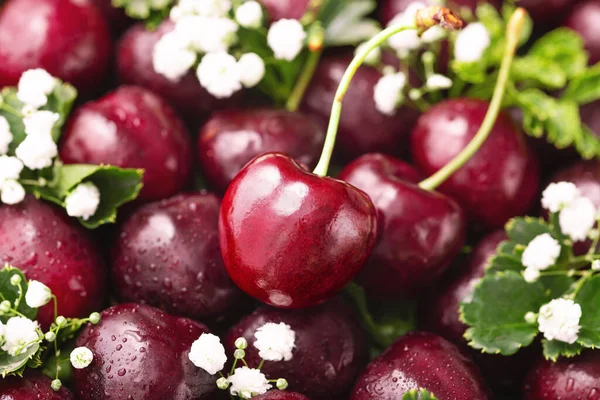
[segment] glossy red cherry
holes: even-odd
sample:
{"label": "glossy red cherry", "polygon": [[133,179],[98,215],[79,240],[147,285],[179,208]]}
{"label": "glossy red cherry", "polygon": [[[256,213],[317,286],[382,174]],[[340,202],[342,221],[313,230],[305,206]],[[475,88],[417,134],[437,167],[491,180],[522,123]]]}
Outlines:
{"label": "glossy red cherry", "polygon": [[126,15],[123,8],[115,7],[112,4],[112,0],[93,0],[93,1],[103,14],[106,20],[109,24],[113,33],[113,34],[117,35],[124,31],[128,27],[133,23],[133,20]]}
{"label": "glossy red cherry", "polygon": [[554,24],[562,20],[571,7],[579,0],[518,0],[517,5],[526,8],[531,15],[535,23]]}
{"label": "glossy red cherry", "polygon": [[[380,2],[380,21],[385,25],[389,23],[396,15],[406,10],[406,9],[411,3],[415,3],[415,0],[384,0]],[[460,7],[467,7],[472,10],[475,10],[477,5],[481,3],[490,3],[496,6],[501,5],[501,0],[488,0],[490,1],[482,0],[452,0],[448,2],[449,7],[456,10]],[[439,3],[434,0],[424,0],[423,3],[430,5],[439,5]]]}
{"label": "glossy red cherry", "polygon": [[53,75],[72,84],[85,95],[100,88],[109,69],[112,46],[109,28],[101,13],[90,0],[9,0],[2,6],[0,13],[0,86],[16,86],[23,72],[35,68],[43,68]]}
{"label": "glossy red cherry", "polygon": [[565,26],[575,31],[582,36],[587,50],[590,56],[589,63],[594,64],[600,60],[600,0],[588,0],[576,5],[565,21]]}
{"label": "glossy red cherry", "polygon": [[399,400],[408,390],[423,388],[433,393],[440,400],[488,400],[488,393],[475,364],[462,353],[456,346],[436,335],[424,332],[414,332],[401,337],[382,354],[369,364],[357,381],[355,385],[351,400]]}
{"label": "glossy red cherry", "polygon": [[213,194],[181,194],[171,198],[143,206],[135,211],[124,221],[113,249],[112,272],[116,293],[121,300],[148,304],[161,308],[170,313],[197,319],[221,316],[241,299],[241,292],[231,281],[225,270],[220,253],[218,234],[218,220],[220,200]]}
{"label": "glossy red cherry", "polygon": [[117,47],[116,64],[118,77],[122,83],[144,86],[165,98],[185,118],[196,123],[215,110],[232,107],[239,103],[241,96],[237,94],[228,99],[218,99],[209,94],[199,83],[194,71],[191,70],[178,81],[172,81],[155,71],[153,65],[153,51],[154,47],[161,37],[174,29],[174,23],[167,19],[160,24],[156,30],[147,30],[143,24],[134,25],[126,32],[120,40]]}
{"label": "glossy red cherry", "polygon": [[344,182],[327,177],[320,177],[305,170],[288,156],[280,153],[269,153],[256,158],[246,165],[231,183],[223,199],[220,215],[220,237],[221,249],[226,268],[233,281],[245,292],[270,305],[286,308],[301,308],[321,303],[340,291],[361,269],[371,252],[376,240],[376,211],[371,201],[363,192]]}
{"label": "glossy red cherry", "polygon": [[[382,75],[374,68],[362,65],[356,72],[345,97],[339,128],[336,152],[342,154],[344,158],[351,159],[366,153],[375,152],[381,152],[394,155],[405,153],[408,141],[408,136],[415,123],[418,113],[407,107],[399,108],[394,116],[388,116],[377,110],[373,97],[374,87]],[[326,58],[319,64],[312,81],[304,96],[302,107],[305,111],[319,117],[324,121],[328,121],[335,94],[342,77],[350,62],[350,57],[342,56]]]}
{"label": "glossy red cherry", "polygon": [[[0,265],[8,263],[22,270],[28,279],[37,280],[47,285],[57,298],[58,314],[67,317],[85,317],[101,308],[106,291],[106,272],[98,251],[88,234],[76,220],[67,217],[63,210],[28,195],[23,202],[13,206],[4,205],[0,206]],[[39,309],[37,319],[43,327],[48,327],[54,320],[53,302]]]}
{"label": "glossy red cherry", "polygon": [[343,395],[350,389],[356,377],[368,360],[368,349],[365,332],[354,316],[353,310],[337,297],[331,301],[316,307],[300,310],[281,310],[268,307],[261,307],[232,327],[227,334],[224,344],[229,355],[236,349],[234,343],[237,338],[244,337],[249,344],[246,350],[246,360],[250,366],[258,365],[261,360],[257,350],[254,346],[256,330],[268,322],[278,323],[282,322],[290,326],[295,333],[295,346],[292,359],[288,361],[266,361],[261,369],[270,379],[285,378],[289,384],[289,390],[301,393],[313,400],[331,400]]}
{"label": "glossy red cherry", "polygon": [[371,154],[359,158],[344,168],[340,174],[339,178],[362,190],[369,195],[378,211],[379,235],[377,243],[367,264],[359,274],[357,280],[371,296],[390,298],[411,297],[419,293],[441,275],[460,251],[464,238],[466,222],[461,208],[451,199],[441,194],[420,189],[414,182],[418,182],[418,173],[408,165],[389,156]]}
{"label": "glossy red cherry", "polygon": [[127,168],[141,168],[145,170],[143,178],[144,186],[140,195],[140,199],[153,200],[168,197],[180,191],[188,183],[191,167],[191,146],[189,134],[183,123],[168,104],[163,99],[146,89],[133,86],[123,86],[98,100],[84,104],[72,116],[64,133],[60,147],[60,157],[66,164],[109,164]]}
{"label": "glossy red cherry", "polygon": [[305,12],[311,0],[258,0],[265,8],[271,21],[276,21],[282,19],[301,19]]}
{"label": "glossy red cherry", "polygon": [[[438,189],[459,202],[474,224],[489,229],[501,228],[510,218],[527,213],[538,199],[539,169],[537,160],[524,138],[507,114],[500,113],[488,138],[475,155],[441,185]],[[411,146],[413,159],[417,167],[427,175],[431,175],[451,161],[473,139],[481,124],[489,106],[489,102],[473,99],[454,99],[442,102],[434,106],[420,117],[413,132]]]}
{"label": "glossy red cherry", "polygon": [[555,362],[541,359],[528,375],[524,390],[523,400],[564,400],[597,399],[600,394],[600,354],[594,350],[589,350],[574,358],[562,358]]}
{"label": "glossy red cherry", "polygon": [[64,386],[58,391],[54,391],[51,387],[52,379],[43,374],[37,370],[27,368],[24,373],[23,377],[10,376],[2,379],[0,382],[0,399],[5,400],[74,400],[73,394]]}
{"label": "glossy red cherry", "polygon": [[293,392],[274,390],[270,390],[270,391],[262,395],[252,398],[258,400],[310,400],[309,398],[301,394]]}
{"label": "glossy red cherry", "polygon": [[224,192],[231,181],[244,165],[255,157],[268,152],[282,152],[290,155],[298,162],[310,168],[315,166],[322,149],[325,136],[325,129],[312,116],[280,110],[260,109],[256,110],[229,110],[214,113],[200,131],[198,142],[198,157],[202,173],[218,191]]}

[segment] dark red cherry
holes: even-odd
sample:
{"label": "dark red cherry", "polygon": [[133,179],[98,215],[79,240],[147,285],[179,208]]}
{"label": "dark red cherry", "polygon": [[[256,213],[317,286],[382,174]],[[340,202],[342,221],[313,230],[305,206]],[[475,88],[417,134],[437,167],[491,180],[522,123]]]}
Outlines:
{"label": "dark red cherry", "polygon": [[145,170],[143,178],[144,185],[140,197],[145,200],[153,200],[168,197],[180,191],[188,183],[191,167],[191,149],[190,136],[183,123],[166,101],[150,91],[140,87],[130,86],[122,86],[98,100],[87,103],[80,107],[70,119],[60,146],[60,157],[66,164],[109,164],[127,168],[141,168]]}
{"label": "dark red cherry", "polygon": [[117,48],[116,63],[118,77],[122,83],[144,86],[162,96],[187,119],[196,123],[215,110],[232,107],[239,103],[241,96],[237,94],[228,99],[218,99],[209,94],[199,83],[195,73],[191,70],[178,81],[172,81],[155,71],[153,65],[153,50],[155,45],[163,35],[173,30],[174,23],[167,19],[154,30],[147,30],[143,24],[137,24],[130,28],[119,41]]}
{"label": "dark red cherry", "polygon": [[[397,110],[395,116],[388,116],[377,110],[373,97],[374,87],[382,75],[374,68],[363,65],[358,69],[346,94],[342,111],[337,139],[337,148],[344,158],[350,159],[371,152],[381,152],[394,155],[406,153],[409,134],[419,113],[407,107],[403,107]],[[302,109],[319,117],[326,122],[329,118],[332,104],[340,81],[351,60],[349,56],[327,58],[319,64],[312,81],[304,96]]]}
{"label": "dark red cherry", "polygon": [[525,383],[523,400],[564,400],[597,399],[600,394],[600,353],[595,350],[588,350],[574,358],[562,358],[555,362],[547,360],[540,360],[530,372]]}
{"label": "dark red cherry", "polygon": [[578,0],[517,0],[516,4],[527,9],[536,24],[542,23],[545,24],[554,24],[562,20],[568,12],[571,6],[573,6]]}
{"label": "dark red cherry", "polygon": [[43,374],[37,370],[27,368],[22,377],[11,376],[4,378],[0,381],[0,399],[7,400],[74,400],[72,393],[64,386],[58,391],[54,391],[51,387],[52,379]]}
{"label": "dark red cherry", "polygon": [[293,392],[275,390],[271,390],[263,395],[256,396],[258,397],[253,397],[253,399],[258,400],[310,400],[309,398],[301,394]]}
{"label": "dark red cherry", "polygon": [[321,303],[339,292],[361,269],[373,249],[376,237],[376,211],[370,199],[363,192],[344,182],[327,177],[320,177],[305,170],[290,157],[280,153],[269,153],[256,158],[246,165],[231,183],[223,199],[220,215],[220,237],[221,249],[226,268],[233,281],[245,292],[270,305],[285,308],[301,308]]}
{"label": "dark red cherry", "polygon": [[301,19],[306,11],[311,0],[257,0],[265,7],[270,21],[276,21],[282,19]]}
{"label": "dark red cherry", "polygon": [[74,85],[84,95],[94,92],[101,87],[107,74],[111,60],[112,43],[108,26],[101,13],[90,0],[9,0],[2,6],[0,13],[0,86],[16,86],[23,72],[35,68],[43,68],[53,75]]}
{"label": "dark red cherry", "polygon": [[209,331],[204,325],[186,318],[174,317],[150,306],[130,303],[116,305],[102,312],[100,324],[96,325],[88,325],[81,333],[76,342],[76,346],[84,346],[90,349],[95,356],[92,362],[86,369],[73,369],[73,380],[75,392],[79,400],[214,400],[217,396],[216,377],[195,366],[189,359],[188,355],[192,344],[201,334]]}
{"label": "dark red cherry", "polygon": [[[411,3],[415,3],[415,0],[384,0],[380,2],[380,21],[385,25],[389,23],[396,15],[406,10],[406,9]],[[467,7],[473,11],[475,10],[477,5],[481,3],[490,3],[496,6],[501,5],[501,0],[450,0],[447,5],[452,9],[457,10],[461,7]],[[423,0],[422,2],[429,5],[440,5],[436,0]]]}
{"label": "dark red cherry", "polygon": [[589,54],[589,63],[594,64],[600,60],[600,0],[588,0],[577,4],[573,10],[568,16],[565,22],[565,26],[575,31],[581,35],[585,43],[585,47]]}
{"label": "dark red cherry", "polygon": [[600,101],[597,101],[584,105],[580,107],[580,111],[582,122],[589,127],[592,132],[597,136],[600,137]]}
{"label": "dark red cherry", "polygon": [[[527,213],[538,199],[539,169],[537,160],[521,133],[507,114],[501,112],[488,138],[475,155],[439,187],[439,191],[450,196],[459,202],[474,224],[487,229],[501,228],[510,218]],[[421,116],[413,132],[411,146],[413,159],[417,167],[427,175],[431,175],[443,167],[459,154],[477,133],[489,106],[489,102],[473,99],[454,99],[439,103]]]}
{"label": "dark red cherry", "polygon": [[257,366],[261,360],[254,345],[255,339],[254,335],[257,329],[268,322],[278,323],[282,322],[290,326],[295,332],[295,346],[292,359],[288,361],[266,361],[262,370],[269,379],[285,378],[289,384],[289,390],[301,393],[313,400],[330,400],[346,393],[351,387],[356,377],[368,360],[368,349],[365,332],[353,315],[353,310],[338,298],[319,306],[302,310],[281,310],[268,307],[261,307],[232,327],[228,333],[224,342],[228,355],[235,350],[234,341],[243,336],[249,344],[246,350],[246,360],[250,366]]}
{"label": "dark red cherry", "polygon": [[488,392],[474,363],[468,358],[454,345],[442,338],[431,333],[421,332],[414,332],[406,335],[397,340],[383,353],[368,365],[356,382],[351,400],[399,400],[408,390],[423,388],[433,393],[440,400],[488,400]]}
{"label": "dark red cherry", "polygon": [[[8,263],[22,270],[28,280],[37,280],[47,285],[57,298],[58,314],[67,317],[86,317],[91,313],[100,309],[106,294],[106,272],[99,253],[86,230],[82,228],[76,220],[67,217],[63,210],[28,195],[23,202],[13,206],[4,205],[0,206],[0,265]],[[39,309],[37,319],[43,327],[48,327],[54,320],[53,302]]]}
{"label": "dark red cherry", "polygon": [[103,14],[106,20],[109,24],[114,35],[118,35],[124,31],[128,27],[133,23],[133,20],[126,15],[123,8],[115,7],[112,4],[112,0],[93,0],[93,1]]}
{"label": "dark red cherry", "polygon": [[441,275],[460,251],[464,239],[466,222],[461,208],[451,199],[441,194],[420,189],[414,182],[418,181],[418,173],[408,165],[389,156],[371,154],[359,158],[343,169],[339,176],[343,180],[366,192],[372,200],[378,212],[379,234],[377,243],[367,264],[359,274],[357,280],[371,296],[388,298],[409,297],[416,295]]}
{"label": "dark red cherry", "polygon": [[131,214],[122,225],[113,251],[112,264],[112,272],[116,293],[121,300],[149,304],[161,308],[170,313],[197,319],[219,316],[235,305],[241,297],[241,293],[231,281],[225,270],[220,253],[218,234],[218,220],[220,201],[214,194],[181,194],[169,199],[143,206]]}
{"label": "dark red cherry", "polygon": [[259,110],[229,110],[214,113],[200,131],[198,142],[198,158],[203,175],[209,180],[212,185],[223,193],[231,181],[244,165],[255,157],[268,152],[282,152],[290,155],[299,163],[311,168],[315,166],[322,149],[325,136],[325,131],[321,124],[309,115],[281,110],[257,109]]}

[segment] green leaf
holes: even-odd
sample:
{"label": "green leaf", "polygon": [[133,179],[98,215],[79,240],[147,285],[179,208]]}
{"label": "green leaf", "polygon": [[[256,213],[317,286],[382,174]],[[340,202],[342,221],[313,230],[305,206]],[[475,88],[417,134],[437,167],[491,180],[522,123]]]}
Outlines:
{"label": "green leaf", "polygon": [[427,389],[412,389],[407,392],[403,395],[402,400],[438,400],[438,398],[432,393],[426,390]]}
{"label": "green leaf", "polygon": [[580,344],[576,343],[570,344],[554,340],[550,341],[543,339],[542,341],[543,351],[545,358],[556,362],[559,356],[572,357],[576,356],[580,354],[583,348]]}
{"label": "green leaf", "polygon": [[574,79],[570,81],[561,98],[576,102],[579,104],[587,104],[600,99],[600,63],[599,63],[582,72],[582,73],[574,77]]}
{"label": "green leaf", "polygon": [[516,81],[525,81],[530,83],[534,83],[539,87],[550,89],[558,89],[564,87],[567,81],[567,77],[560,65],[552,61],[535,56],[529,56],[516,58],[513,63],[511,69],[511,78]]}
{"label": "green leaf", "polygon": [[567,28],[558,28],[546,34],[535,42],[529,51],[529,55],[552,61],[559,65],[569,79],[582,73],[586,69],[588,56],[584,48],[583,38],[575,32]]}
{"label": "green leaf", "polygon": [[152,30],[156,28],[162,21],[168,17],[169,12],[173,5],[173,0],[112,0],[112,7],[123,8],[126,14],[133,19],[144,20],[148,29]]}
{"label": "green leaf", "polygon": [[468,83],[475,84],[482,84],[486,82],[487,74],[487,64],[483,61],[473,62],[469,63],[452,60],[451,64],[451,68],[454,73],[462,80]]}
{"label": "green leaf", "polygon": [[369,17],[378,5],[374,0],[348,0],[344,1],[336,0],[329,0],[323,8],[318,18],[323,24],[326,30],[325,37],[325,44],[329,46],[338,46],[355,45],[372,37],[381,31],[380,23]]}
{"label": "green leaf", "polygon": [[[0,270],[0,296],[2,301],[6,300],[10,301],[14,306],[20,297],[16,310],[24,316],[32,320],[35,320],[38,310],[27,305],[25,301],[25,294],[28,288],[28,281],[24,274],[17,268],[16,268],[7,264]],[[19,293],[19,286],[13,286],[10,281],[13,275],[21,276],[21,286],[22,294]],[[6,316],[0,316],[0,320],[4,323],[10,318]]]}
{"label": "green leaf", "polygon": [[22,376],[23,370],[27,365],[29,361],[35,357],[40,349],[40,343],[35,343],[28,348],[28,349],[17,356],[10,356],[6,351],[0,351],[0,375],[4,378],[7,376],[13,375]]}
{"label": "green leaf", "polygon": [[544,233],[548,233],[554,236],[548,224],[544,219],[540,218],[525,217],[523,218],[517,217],[509,221],[506,225],[506,232],[509,238],[514,242],[521,245],[526,246],[536,237]]}
{"label": "green leaf", "polygon": [[580,321],[581,330],[580,328],[578,343],[588,348],[593,348],[600,347],[600,276],[595,276],[585,282],[577,293],[575,297],[574,301],[581,306],[582,314]]}
{"label": "green leaf", "polygon": [[487,353],[499,353],[505,355],[515,354],[520,348],[530,345],[539,332],[536,324],[530,324],[525,321],[524,317],[527,312],[537,312],[541,306],[549,301],[546,291],[540,282],[530,284],[526,282],[521,275],[513,271],[508,271],[494,275],[486,275],[475,288],[471,302],[461,304],[461,319],[470,326],[466,331],[465,336],[473,348],[482,350]]}

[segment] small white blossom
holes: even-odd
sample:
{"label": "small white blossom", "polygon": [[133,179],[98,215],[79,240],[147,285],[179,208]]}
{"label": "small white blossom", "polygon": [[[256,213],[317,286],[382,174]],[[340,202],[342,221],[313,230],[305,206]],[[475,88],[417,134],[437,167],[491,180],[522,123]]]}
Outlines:
{"label": "small white blossom", "polygon": [[23,119],[23,123],[25,127],[25,132],[27,135],[44,136],[50,135],[52,131],[53,126],[60,118],[59,114],[49,111],[35,111],[27,115]]}
{"label": "small white blossom", "polygon": [[236,20],[240,26],[247,28],[257,28],[262,25],[263,15],[263,11],[261,5],[256,1],[252,0],[244,3],[236,9],[235,16]]}
{"label": "small white blossom", "polygon": [[218,53],[210,53],[205,55],[202,59],[197,69],[197,76],[200,83],[210,94],[217,98],[226,98],[230,97],[236,92],[242,89],[241,76],[240,70],[236,60],[233,56],[224,52]]}
{"label": "small white blossom", "polygon": [[227,360],[224,348],[220,341],[219,337],[209,333],[203,333],[198,339],[193,342],[190,352],[188,356],[194,365],[205,370],[210,374],[213,375],[222,370]]}
{"label": "small white blossom", "polygon": [[480,60],[484,53],[491,43],[490,34],[482,23],[472,23],[467,25],[463,30],[458,33],[454,48],[454,56],[457,61],[464,62],[474,62]]}
{"label": "small white blossom", "polygon": [[524,317],[524,319],[527,323],[532,324],[536,323],[537,321],[537,316],[535,313],[531,312],[527,312]]}
{"label": "small white blossom", "polygon": [[18,85],[17,98],[22,102],[34,108],[38,108],[46,104],[48,100],[47,96],[52,93],[58,81],[46,71],[38,68],[25,71],[21,76]]}
{"label": "small white blossom", "polygon": [[553,299],[550,303],[544,305],[540,308],[538,320],[539,330],[547,340],[556,340],[572,344],[577,340],[580,328],[579,323],[582,313],[580,305],[569,299],[561,299]]}
{"label": "small white blossom", "polygon": [[252,369],[245,366],[235,369],[234,374],[228,377],[228,381],[231,383],[230,392],[232,395],[241,397],[243,399],[249,399],[254,396],[266,393],[272,387],[263,373],[257,369]]}
{"label": "small white blossom", "polygon": [[4,116],[0,116],[0,155],[6,154],[8,152],[8,148],[10,144],[13,140],[13,135],[11,131],[10,126],[8,122]]}
{"label": "small white blossom", "polygon": [[453,83],[451,79],[443,75],[439,74],[434,74],[427,79],[426,86],[428,89],[435,90],[441,90],[451,88]]}
{"label": "small white blossom", "polygon": [[3,155],[4,156],[0,156],[0,183],[6,180],[10,179],[15,180],[19,179],[21,173],[24,167],[23,163],[19,159],[15,157]]}
{"label": "small white blossom", "polygon": [[540,275],[540,270],[533,268],[529,267],[531,268],[526,268],[523,273],[524,280],[529,283],[533,283],[535,282],[539,279]]}
{"label": "small white blossom", "polygon": [[[379,47],[375,47],[377,48],[372,49],[367,55],[364,61],[365,64],[374,66],[380,63],[382,54],[381,50]],[[366,49],[367,43],[365,42],[366,43],[361,43],[355,50],[355,55],[359,54],[360,53]]]}
{"label": "small white blossom", "polygon": [[259,356],[266,361],[290,361],[293,357],[292,351],[295,346],[295,333],[290,326],[284,323],[277,324],[269,322],[258,328],[254,335],[256,339],[254,345],[259,351]]}
{"label": "small white blossom", "polygon": [[263,78],[265,74],[265,64],[261,57],[254,53],[247,53],[242,55],[238,61],[238,64],[240,72],[240,80],[244,87],[249,88],[256,86]]}
{"label": "small white blossom", "polygon": [[40,339],[40,336],[38,332],[38,323],[27,318],[18,316],[16,317],[11,317],[7,322],[5,326],[5,341],[1,348],[12,356],[18,355],[25,351]]}
{"label": "small white blossom", "polygon": [[23,163],[27,167],[33,170],[42,169],[51,166],[54,158],[58,155],[58,149],[56,144],[50,135],[28,135],[22,143],[16,149],[16,155]]}
{"label": "small white blossom", "polygon": [[96,185],[91,182],[84,182],[86,183],[81,183],[65,198],[65,207],[68,215],[72,217],[80,217],[84,220],[87,220],[95,214],[100,203],[100,192]]}
{"label": "small white blossom", "polygon": [[552,183],[542,192],[542,201],[541,201],[543,208],[553,213],[560,211],[563,208],[568,205],[580,196],[580,191],[572,182],[559,182],[557,183]]}
{"label": "small white blossom", "polygon": [[176,82],[180,80],[194,64],[196,60],[196,53],[192,51],[188,48],[189,42],[181,35],[176,32],[169,32],[161,37],[161,38],[156,44],[153,50],[153,67],[156,72],[164,76],[171,81]]}
{"label": "small white blossom", "polygon": [[559,242],[553,238],[550,234],[546,233],[534,237],[534,239],[530,241],[522,255],[522,264],[528,269],[543,270],[553,265],[556,261],[560,254],[561,248]]}
{"label": "small white blossom", "polygon": [[178,6],[173,7],[170,13],[170,19],[177,22],[183,17],[191,15],[198,15],[208,17],[225,17],[230,10],[232,5],[230,0],[180,0],[177,5]]}
{"label": "small white blossom", "polygon": [[52,297],[52,293],[49,287],[44,284],[40,282],[35,280],[31,280],[28,284],[28,288],[25,296],[25,300],[27,305],[32,308],[37,308],[41,307],[45,305],[50,301]]}
{"label": "small white blossom", "polygon": [[275,58],[290,61],[296,58],[302,49],[307,35],[302,25],[298,20],[292,19],[282,19],[272,24],[268,31],[267,40],[269,46],[274,52]]}
{"label": "small white blossom", "polygon": [[196,50],[201,53],[220,52],[226,52],[236,39],[236,33],[238,29],[238,25],[233,20],[226,18],[218,18],[198,16],[187,16],[178,21],[175,28],[175,32],[180,36]]}
{"label": "small white blossom", "polygon": [[23,187],[18,181],[14,180],[6,180],[0,184],[0,190],[1,192],[0,197],[0,201],[5,204],[12,205],[17,204],[23,201],[26,195],[25,189]]}
{"label": "small white blossom", "polygon": [[559,223],[562,232],[570,237],[575,241],[582,241],[587,239],[588,235],[596,223],[596,209],[591,200],[585,197],[578,197],[563,208],[559,214]]}
{"label": "small white blossom", "polygon": [[374,99],[377,110],[386,115],[393,115],[403,97],[402,91],[406,84],[407,79],[405,74],[401,72],[382,76],[374,87]]}
{"label": "small white blossom", "polygon": [[[417,30],[412,29],[403,31],[394,35],[388,39],[388,44],[399,53],[401,57],[406,56],[410,51],[418,49],[421,45],[421,39],[418,34]],[[388,26],[405,25],[415,25],[415,18],[417,11],[427,6],[421,2],[412,2],[405,10],[405,11],[396,15],[388,24]]]}
{"label": "small white blossom", "polygon": [[70,361],[73,367],[77,369],[83,369],[89,366],[93,360],[94,357],[92,352],[88,347],[82,346],[84,347],[78,347],[73,350],[70,354]]}
{"label": "small white blossom", "polygon": [[438,41],[441,40],[446,37],[446,30],[438,25],[436,25],[426,30],[421,36],[421,41],[425,43],[433,43]]}

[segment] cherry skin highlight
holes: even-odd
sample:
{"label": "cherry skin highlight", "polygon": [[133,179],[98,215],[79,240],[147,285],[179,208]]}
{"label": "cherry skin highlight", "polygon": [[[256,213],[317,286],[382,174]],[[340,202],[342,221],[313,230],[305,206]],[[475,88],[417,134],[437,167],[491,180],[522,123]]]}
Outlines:
{"label": "cherry skin highlight", "polygon": [[573,30],[583,37],[585,47],[589,54],[589,64],[591,65],[600,61],[600,1],[596,0],[588,0],[577,4],[565,21],[565,26]]}
{"label": "cherry skin highlight", "polygon": [[219,225],[221,249],[224,262],[231,279],[246,293],[270,305],[285,308],[302,308],[321,303],[339,292],[362,268],[375,244],[377,225],[376,211],[370,199],[363,192],[344,182],[327,177],[320,177],[305,170],[288,156],[280,153],[269,153],[256,158],[246,165],[231,183],[222,201]]}

